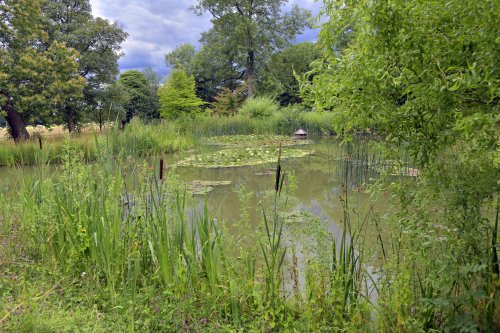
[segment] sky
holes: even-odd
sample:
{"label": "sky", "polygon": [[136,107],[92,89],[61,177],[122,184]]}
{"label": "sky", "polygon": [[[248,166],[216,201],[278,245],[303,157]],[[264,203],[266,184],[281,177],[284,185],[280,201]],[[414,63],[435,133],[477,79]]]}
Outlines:
{"label": "sky", "polygon": [[[196,4],[197,0],[90,0],[94,16],[102,17],[116,23],[130,35],[122,45],[125,55],[120,58],[119,65],[121,71],[132,69],[143,69],[149,65],[163,76],[167,76],[168,70],[164,63],[164,55],[183,43],[190,43],[198,47],[201,33],[210,29],[211,25],[209,13],[198,17],[189,7]],[[296,2],[300,7],[311,10],[314,16],[318,15],[321,3],[313,0],[289,0],[284,10]],[[302,35],[298,36],[297,41],[315,41],[319,29],[307,29]]]}

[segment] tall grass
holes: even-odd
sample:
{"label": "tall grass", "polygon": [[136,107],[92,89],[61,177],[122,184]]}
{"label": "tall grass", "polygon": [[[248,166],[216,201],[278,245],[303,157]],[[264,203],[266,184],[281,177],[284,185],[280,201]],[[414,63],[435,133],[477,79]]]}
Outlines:
{"label": "tall grass", "polygon": [[[242,249],[236,250],[230,246],[235,243],[219,223],[211,217],[206,204],[202,211],[193,213],[189,208],[189,199],[184,188],[174,174],[161,181],[152,172],[147,164],[130,165],[105,151],[99,152],[99,157],[93,166],[86,165],[82,155],[67,141],[61,155],[62,163],[55,174],[38,173],[26,177],[22,176],[7,189],[10,205],[8,214],[0,214],[9,218],[9,226],[18,223],[21,231],[20,251],[49,271],[51,276],[69,276],[71,281],[85,276],[97,290],[106,291],[100,297],[108,300],[112,308],[123,308],[129,319],[129,331],[144,329],[161,331],[165,324],[155,316],[154,327],[137,324],[138,316],[145,316],[138,310],[143,305],[140,294],[146,292],[161,293],[167,290],[172,299],[186,309],[178,308],[175,313],[186,315],[186,311],[193,311],[192,303],[197,303],[196,313],[203,318],[214,318],[228,327],[244,330],[254,328],[266,331],[285,329],[289,325],[303,328],[301,311],[291,310],[282,288],[287,264],[285,247],[286,217],[279,203],[285,177],[278,162],[274,202],[271,215],[263,214],[263,236],[260,240],[261,253],[250,253]],[[354,252],[344,251],[340,256],[342,264],[350,272],[349,259]],[[183,318],[171,323],[177,331],[182,329]],[[8,196],[3,196],[0,203],[5,210]]]}
{"label": "tall grass", "polygon": [[[64,138],[42,138],[42,149],[40,149],[38,139],[35,138],[26,142],[16,144],[11,141],[0,141],[0,166],[27,165],[33,165],[37,164],[42,157],[48,163],[61,163],[63,150],[66,143]],[[82,152],[87,161],[95,160],[97,152],[93,135],[89,134],[82,134],[82,135],[65,138],[75,150]]]}
{"label": "tall grass", "polygon": [[237,135],[238,134],[270,134],[291,135],[300,128],[302,128],[312,135],[320,135],[324,134],[329,135],[333,134],[333,129],[332,125],[333,118],[331,113],[301,112],[293,116],[280,112],[275,112],[267,118],[253,118],[239,115],[230,117],[213,117],[202,115],[192,121],[187,122],[183,120],[178,123],[182,132],[195,134],[197,136]]}
{"label": "tall grass", "polygon": [[46,163],[57,164],[63,162],[64,145],[70,145],[74,151],[81,152],[85,161],[95,161],[104,150],[116,156],[120,154],[127,156],[149,156],[162,153],[168,153],[189,148],[194,145],[194,136],[186,132],[182,132],[176,124],[169,122],[158,124],[144,124],[138,119],[133,119],[123,130],[119,130],[117,126],[107,129],[103,132],[86,133],[56,138],[42,138],[42,149],[40,149],[38,139],[34,138],[26,142],[16,143],[9,141],[0,141],[0,166],[29,165],[37,165],[41,157]]}

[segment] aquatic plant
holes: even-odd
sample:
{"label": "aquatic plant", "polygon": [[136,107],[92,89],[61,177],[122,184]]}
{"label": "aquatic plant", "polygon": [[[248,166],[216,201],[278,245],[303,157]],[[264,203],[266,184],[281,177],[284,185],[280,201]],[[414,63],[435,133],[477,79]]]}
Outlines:
{"label": "aquatic plant", "polygon": [[[239,149],[233,148],[220,150],[214,153],[205,153],[197,155],[192,155],[184,159],[177,163],[178,166],[186,166],[212,168],[222,168],[255,165],[275,162],[279,151],[277,148],[258,148],[251,148]],[[298,158],[307,156],[315,152],[312,151],[302,150],[298,149],[283,149],[282,154],[282,158]]]}
{"label": "aquatic plant", "polygon": [[228,135],[212,137],[207,138],[207,143],[213,145],[217,145],[231,147],[246,147],[273,146],[275,147],[279,145],[284,146],[288,146],[308,144],[312,142],[309,140],[304,140],[296,139],[290,136],[278,135],[264,134],[256,135],[253,134],[249,135]]}

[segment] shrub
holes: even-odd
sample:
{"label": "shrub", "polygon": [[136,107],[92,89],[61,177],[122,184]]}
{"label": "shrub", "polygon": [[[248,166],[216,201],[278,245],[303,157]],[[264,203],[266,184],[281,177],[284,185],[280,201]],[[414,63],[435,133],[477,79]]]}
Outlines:
{"label": "shrub", "polygon": [[263,97],[258,97],[247,99],[241,108],[239,112],[242,115],[251,118],[267,118],[273,115],[273,113],[277,112],[279,108],[279,104],[272,99],[268,97],[262,96]]}
{"label": "shrub", "polygon": [[222,88],[214,98],[215,100],[212,104],[213,110],[215,115],[226,116],[231,116],[237,113],[238,108],[240,108],[244,100],[245,96],[244,97],[245,86],[242,85],[234,90],[227,88]]}

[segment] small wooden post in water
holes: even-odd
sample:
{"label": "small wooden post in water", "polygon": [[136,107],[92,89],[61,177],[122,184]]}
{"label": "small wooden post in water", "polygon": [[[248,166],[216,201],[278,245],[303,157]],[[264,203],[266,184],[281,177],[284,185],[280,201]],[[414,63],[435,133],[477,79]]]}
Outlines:
{"label": "small wooden post in water", "polygon": [[160,161],[160,167],[159,174],[160,182],[163,178],[164,164],[163,156],[161,156]]}

